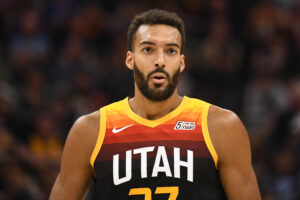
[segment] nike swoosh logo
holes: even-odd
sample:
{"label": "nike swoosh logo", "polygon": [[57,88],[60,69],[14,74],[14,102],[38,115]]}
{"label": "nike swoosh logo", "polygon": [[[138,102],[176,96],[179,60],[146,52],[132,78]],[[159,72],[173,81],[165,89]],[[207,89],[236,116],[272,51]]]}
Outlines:
{"label": "nike swoosh logo", "polygon": [[123,127],[119,129],[118,130],[115,126],[112,131],[114,133],[118,133],[134,125],[135,124],[130,124],[130,125]]}

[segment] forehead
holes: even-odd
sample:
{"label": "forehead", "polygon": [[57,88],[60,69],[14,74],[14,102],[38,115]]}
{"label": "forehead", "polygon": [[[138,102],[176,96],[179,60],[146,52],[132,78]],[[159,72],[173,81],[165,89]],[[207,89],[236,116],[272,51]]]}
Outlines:
{"label": "forehead", "polygon": [[174,27],[167,25],[141,25],[138,29],[135,34],[135,38],[134,45],[138,44],[144,41],[150,41],[156,44],[160,44],[160,43],[164,44],[169,43],[176,43],[181,46],[181,35],[178,29]]}

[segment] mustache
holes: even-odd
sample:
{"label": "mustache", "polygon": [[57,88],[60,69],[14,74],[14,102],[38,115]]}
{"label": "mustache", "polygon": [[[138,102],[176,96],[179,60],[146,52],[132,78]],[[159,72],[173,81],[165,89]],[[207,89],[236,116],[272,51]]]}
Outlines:
{"label": "mustache", "polygon": [[151,72],[147,75],[147,79],[149,80],[151,75],[153,75],[155,73],[162,73],[166,75],[168,80],[170,80],[170,76],[164,69],[160,68],[157,68]]}

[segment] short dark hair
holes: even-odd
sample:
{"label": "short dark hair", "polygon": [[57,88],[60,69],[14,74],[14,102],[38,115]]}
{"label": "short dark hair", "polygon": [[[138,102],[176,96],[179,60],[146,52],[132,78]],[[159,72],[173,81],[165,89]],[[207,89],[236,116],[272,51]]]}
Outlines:
{"label": "short dark hair", "polygon": [[185,29],[184,24],[181,18],[175,13],[157,9],[152,9],[135,16],[128,29],[127,36],[127,45],[128,51],[132,51],[133,42],[135,34],[138,29],[141,25],[158,25],[160,24],[172,26],[172,27],[177,28],[181,35],[181,54],[183,53],[185,42]]}

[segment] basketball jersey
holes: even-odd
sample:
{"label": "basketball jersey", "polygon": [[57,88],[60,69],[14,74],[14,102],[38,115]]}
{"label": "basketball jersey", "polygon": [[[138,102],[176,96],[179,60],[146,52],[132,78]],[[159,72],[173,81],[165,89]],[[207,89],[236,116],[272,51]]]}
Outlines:
{"label": "basketball jersey", "polygon": [[93,198],[101,200],[123,200],[127,199],[134,200],[215,200],[226,199],[223,187],[222,187],[217,169],[218,156],[214,148],[208,131],[207,122],[208,111],[210,104],[203,101],[185,96],[180,104],[177,108],[161,118],[156,120],[150,120],[140,117],[132,111],[127,98],[121,101],[111,104],[100,109],[100,128],[98,138],[94,150],[90,159],[90,163],[94,170],[95,177],[93,183]]}

